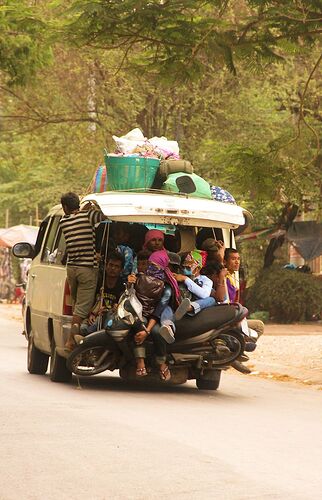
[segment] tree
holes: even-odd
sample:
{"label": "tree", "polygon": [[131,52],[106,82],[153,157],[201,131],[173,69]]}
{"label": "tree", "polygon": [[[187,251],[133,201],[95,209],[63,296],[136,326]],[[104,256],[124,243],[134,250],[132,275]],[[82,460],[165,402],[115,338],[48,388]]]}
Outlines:
{"label": "tree", "polygon": [[[56,202],[65,187],[81,192],[86,188],[98,163],[103,161],[103,147],[113,151],[112,134],[121,135],[135,126],[140,126],[147,136],[164,135],[179,140],[182,156],[193,161],[196,171],[212,183],[230,190],[239,202],[255,213],[258,226],[273,222],[284,200],[300,201],[303,194],[316,189],[315,183],[319,178],[317,165],[310,163],[316,152],[314,137],[306,127],[302,132],[301,137],[294,141],[297,131],[297,112],[300,98],[298,94],[316,57],[314,50],[308,58],[290,57],[287,64],[269,66],[264,74],[240,74],[237,78],[224,69],[217,72],[215,79],[210,71],[197,82],[169,87],[148,75],[136,75],[125,70],[115,71],[120,54],[97,51],[81,50],[61,48],[55,50],[55,64],[40,71],[32,84],[20,89],[4,86],[0,90],[2,102],[2,133],[0,173],[1,185],[1,207],[18,206],[26,221],[37,201],[43,217],[47,208]],[[313,80],[305,104],[305,114],[310,123],[319,131],[318,93]],[[88,107],[89,75],[93,76],[95,83],[94,107]],[[96,126],[96,132],[88,129],[93,122]]]}
{"label": "tree", "polygon": [[[167,80],[189,81],[193,78],[200,78],[209,68],[228,67],[233,73],[237,73],[236,62],[243,61],[249,68],[259,64],[281,60],[292,51],[296,51],[300,45],[307,44],[311,45],[321,33],[322,4],[316,0],[288,0],[281,2],[277,0],[241,0],[233,2],[225,0],[210,0],[202,2],[195,0],[151,0],[147,1],[129,0],[118,2],[110,0],[76,0],[67,12],[69,16],[65,24],[66,36],[75,45],[108,50],[122,49],[123,55],[119,66],[130,66],[156,72]],[[66,7],[65,2],[60,3],[65,17]]]}
{"label": "tree", "polygon": [[0,10],[0,74],[2,73],[1,80],[5,80],[9,85],[18,84],[24,84],[35,74],[38,69],[43,67],[51,61],[51,50],[48,43],[46,25],[37,14],[37,10],[36,6],[30,6],[30,3],[22,0],[7,0],[1,3]]}
{"label": "tree", "polygon": [[[33,199],[25,197],[25,212],[37,201],[43,208],[55,201],[68,180],[76,191],[87,185],[98,162],[102,160],[102,147],[113,148],[112,134],[120,135],[139,125],[147,136],[166,135],[179,141],[183,156],[193,160],[196,170],[211,182],[227,188],[248,208],[255,208],[260,221],[276,216],[276,205],[287,199],[298,201],[305,192],[316,192],[321,181],[318,145],[313,130],[320,136],[317,81],[318,55],[315,45],[318,5],[313,12],[313,2],[306,2],[304,10],[295,2],[232,2],[157,1],[143,2],[125,0],[121,2],[95,0],[91,2],[67,2],[69,13],[55,22],[52,18],[54,11],[44,2],[37,3],[52,40],[57,42],[53,54],[53,67],[39,69],[33,81],[24,88],[2,84],[0,88],[1,104],[1,204],[16,203],[27,185],[33,194]],[[219,36],[229,41],[232,57],[230,66],[223,45],[217,44]],[[40,182],[32,188],[28,178],[37,178]],[[264,56],[264,47],[269,47],[274,54]],[[133,28],[138,29],[137,39],[133,40]],[[257,62],[269,62],[260,70]],[[66,36],[58,44],[57,34]],[[177,79],[176,85],[168,85],[172,79]],[[308,126],[298,126],[306,120]]]}

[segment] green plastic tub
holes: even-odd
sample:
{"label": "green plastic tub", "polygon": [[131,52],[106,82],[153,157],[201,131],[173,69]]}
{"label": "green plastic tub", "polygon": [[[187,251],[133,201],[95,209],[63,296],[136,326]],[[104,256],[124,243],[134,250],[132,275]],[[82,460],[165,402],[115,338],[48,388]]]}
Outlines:
{"label": "green plastic tub", "polygon": [[158,170],[160,162],[158,159],[151,158],[133,157],[126,156],[122,157],[105,155],[105,163],[107,168],[108,186],[109,190],[138,190],[151,188]]}

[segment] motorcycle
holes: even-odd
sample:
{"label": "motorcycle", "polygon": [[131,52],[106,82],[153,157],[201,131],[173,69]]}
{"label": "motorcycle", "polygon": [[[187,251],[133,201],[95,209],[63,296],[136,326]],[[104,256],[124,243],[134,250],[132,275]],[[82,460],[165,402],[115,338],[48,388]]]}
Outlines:
{"label": "motorcycle", "polygon": [[[185,383],[189,379],[195,379],[198,389],[205,390],[215,390],[219,387],[222,370],[227,370],[236,359],[243,359],[245,347],[245,336],[240,327],[240,323],[247,315],[248,310],[239,304],[221,304],[203,310],[197,315],[192,317],[186,316],[176,322],[176,340],[173,344],[167,345],[167,360],[171,373],[171,380],[166,383],[179,384]],[[92,376],[103,372],[107,370],[112,371],[119,369],[120,376],[127,380],[137,380],[135,373],[135,361],[133,351],[133,326],[143,320],[136,296],[126,292],[124,299],[120,301],[117,312],[108,319],[103,328],[82,338],[77,346],[67,358],[67,366],[70,371],[79,376]],[[158,370],[154,362],[154,345],[148,336],[146,343],[146,364],[149,369],[147,375],[143,380],[152,380],[159,379]]]}

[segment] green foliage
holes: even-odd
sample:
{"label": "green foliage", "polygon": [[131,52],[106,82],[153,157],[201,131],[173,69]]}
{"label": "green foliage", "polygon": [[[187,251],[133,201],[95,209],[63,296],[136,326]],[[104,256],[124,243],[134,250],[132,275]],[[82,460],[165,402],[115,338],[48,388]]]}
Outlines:
{"label": "green foliage", "polygon": [[250,314],[249,319],[259,320],[265,322],[263,323],[267,323],[269,319],[269,313],[266,311],[255,311],[254,313]]}
{"label": "green foliage", "polygon": [[321,314],[322,310],[322,280],[311,275],[299,272],[294,270],[282,269],[275,265],[267,270],[262,271],[253,287],[250,288],[247,298],[247,306],[252,312],[260,310],[268,311],[272,320],[283,323],[310,320],[314,314]]}
{"label": "green foliage", "polygon": [[154,0],[147,2],[139,2],[135,0],[112,1],[102,0],[78,0],[72,3],[67,13],[68,17],[66,22],[66,2],[55,2],[56,7],[63,12],[65,33],[68,40],[80,46],[87,46],[108,49],[121,49],[123,53],[123,64],[155,72],[167,80],[190,81],[194,78],[198,80],[209,67],[214,68],[226,66],[232,73],[236,74],[236,61],[243,61],[249,67],[280,61],[299,45],[312,44],[321,31],[320,23],[322,10],[321,3],[313,0],[299,3],[289,0],[283,2],[243,0],[233,2],[210,0],[202,2],[195,0],[173,0],[169,2]]}
{"label": "green foliage", "polygon": [[0,8],[0,70],[10,85],[17,84],[25,84],[35,74],[38,69],[43,67],[50,62],[52,53],[50,48],[46,40],[47,34],[45,23],[37,16],[36,7],[29,7],[30,3],[22,0],[9,0],[2,2]]}
{"label": "green foliage", "polygon": [[[288,200],[300,202],[304,194],[318,200],[322,181],[316,138],[308,126],[298,126],[300,99],[307,79],[319,55],[315,42],[318,5],[308,1],[300,12],[295,1],[277,2],[176,1],[171,2],[126,0],[119,2],[105,0],[54,2],[37,1],[35,5],[17,0],[7,3],[0,16],[3,38],[9,48],[10,36],[4,36],[14,29],[26,37],[26,57],[14,59],[14,51],[0,61],[0,69],[12,82],[29,83],[21,89],[1,81],[0,166],[0,227],[3,223],[5,209],[9,208],[12,222],[27,222],[37,202],[41,217],[66,188],[83,192],[102,157],[103,148],[113,149],[112,134],[121,135],[138,125],[147,136],[162,135],[178,140],[182,156],[193,161],[195,170],[209,181],[231,191],[239,203],[255,213],[254,228],[273,224],[282,202]],[[321,136],[320,93],[317,74],[311,80],[304,99],[303,115],[308,125]],[[48,46],[49,41],[54,45],[52,67],[44,66],[50,53]],[[256,254],[256,270],[259,262],[260,249]],[[19,35],[13,43],[23,43]]]}
{"label": "green foliage", "polygon": [[[7,182],[3,182],[3,176],[0,169],[0,208],[10,208],[10,224],[19,223],[29,223],[29,216],[35,217],[36,205],[41,219],[45,216],[49,208],[55,204],[59,203],[60,197],[63,192],[70,190],[83,194],[88,186],[97,165],[102,149],[92,134],[86,135],[86,127],[72,126],[64,124],[57,129],[53,128],[49,131],[38,131],[33,134],[29,134],[28,141],[23,138],[15,142],[15,147],[8,152],[5,161]],[[0,162],[4,162],[2,154],[0,152]]]}

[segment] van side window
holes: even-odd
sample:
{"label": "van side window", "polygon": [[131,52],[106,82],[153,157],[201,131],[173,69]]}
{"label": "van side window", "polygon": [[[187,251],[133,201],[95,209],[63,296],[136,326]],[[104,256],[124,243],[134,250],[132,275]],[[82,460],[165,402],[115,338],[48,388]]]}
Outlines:
{"label": "van side window", "polygon": [[52,251],[49,256],[49,261],[51,264],[58,265],[65,265],[66,263],[66,245],[65,238],[61,230],[62,229],[59,229],[53,246]]}
{"label": "van side window", "polygon": [[41,223],[38,232],[37,239],[35,245],[34,258],[38,255],[41,249],[42,244],[46,231],[50,218],[48,215]]}
{"label": "van side window", "polygon": [[60,216],[56,216],[51,219],[45,242],[42,253],[41,260],[44,263],[48,263],[50,262],[49,257],[53,250],[54,243],[56,238],[56,234],[58,229],[58,225],[60,220]]}

